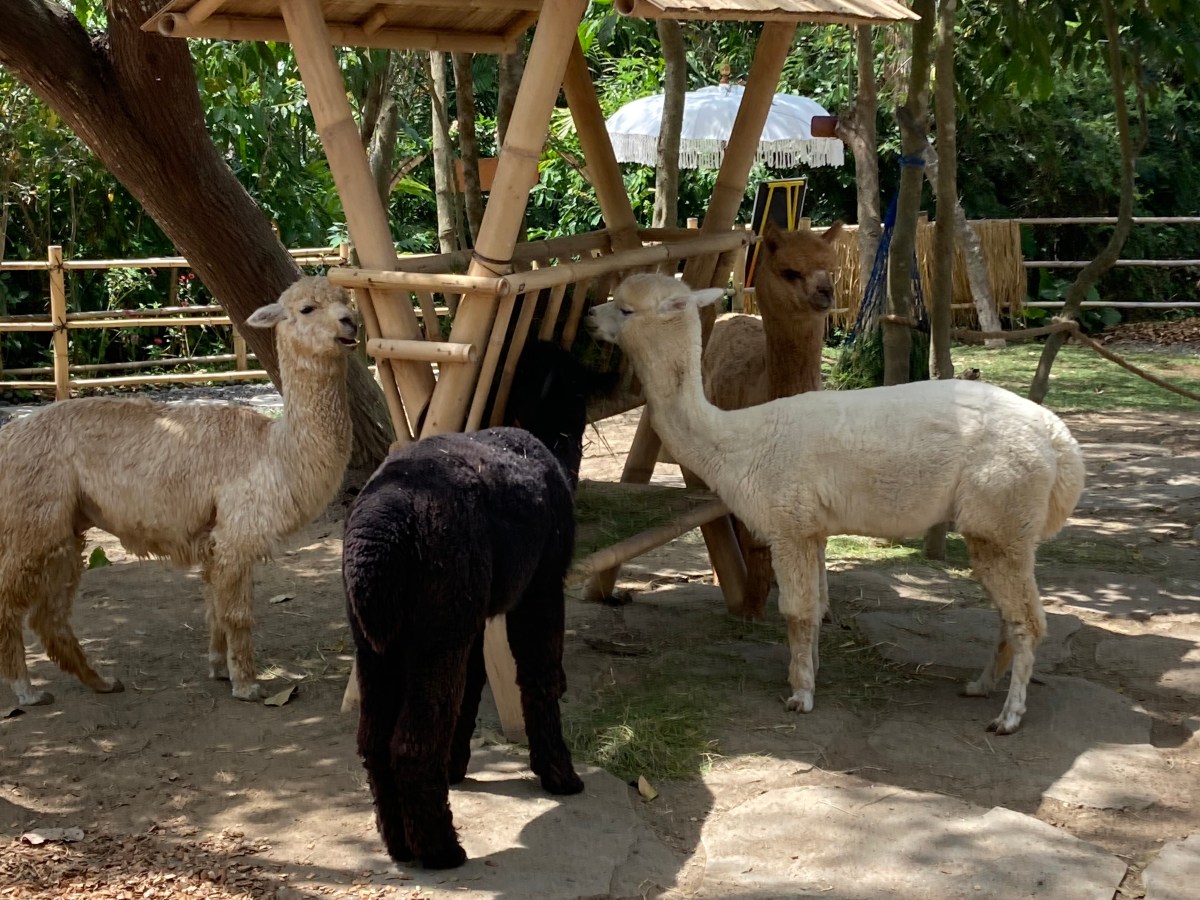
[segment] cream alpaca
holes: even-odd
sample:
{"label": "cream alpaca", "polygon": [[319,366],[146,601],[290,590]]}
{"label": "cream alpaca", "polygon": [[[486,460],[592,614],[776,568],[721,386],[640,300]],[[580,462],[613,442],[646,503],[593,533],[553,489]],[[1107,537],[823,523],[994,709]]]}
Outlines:
{"label": "cream alpaca", "polygon": [[173,407],[142,400],[92,398],[60,402],[0,430],[0,670],[24,706],[52,702],[51,694],[32,688],[25,661],[21,621],[26,618],[53,661],[98,693],[123,690],[119,680],[102,678],[91,666],[70,626],[71,607],[83,569],[84,531],[94,526],[114,534],[133,554],[168,558],[179,566],[200,566],[210,633],[210,675],[231,680],[234,698],[259,700],[265,693],[256,681],[252,637],[252,567],[271,555],[277,541],[308,523],[330,502],[342,480],[352,446],[346,382],[346,349],[356,343],[356,324],[345,293],[321,277],[306,277],[289,287],[277,301],[255,311],[246,324],[275,328],[285,406],[283,417],[274,421],[247,408],[200,406]]}
{"label": "cream alpaca", "polygon": [[[705,394],[714,405],[725,410],[739,409],[821,388],[821,356],[828,317],[833,305],[833,285],[831,273],[836,265],[836,241],[842,232],[842,222],[836,222],[820,235],[807,228],[785,233],[770,219],[763,228],[755,284],[755,298],[762,317],[734,314],[718,317],[703,352],[703,378]],[[769,547],[756,539],[741,521],[735,519],[736,534],[748,569],[743,614],[748,619],[762,619],[772,580],[772,565]],[[822,559],[822,603],[828,605],[828,592]]]}
{"label": "cream alpaca", "polygon": [[755,533],[769,541],[780,586],[779,603],[788,626],[790,652],[788,709],[808,712],[812,708],[820,620],[819,551],[827,535],[848,533],[897,538],[919,533],[935,523],[953,520],[966,541],[975,573],[1000,611],[1001,631],[993,662],[964,690],[971,695],[986,696],[1011,663],[1013,672],[1006,702],[989,729],[1011,734],[1020,724],[1037,646],[1045,632],[1045,617],[1034,576],[1035,545],[1058,531],[1072,512],[1084,484],[1081,450],[1063,423],[1052,413],[1001,388],[977,382],[948,380],[847,392],[812,392],[737,411],[720,411],[704,398],[700,374],[701,345],[698,307],[718,300],[722,290],[693,291],[671,277],[635,274],[619,286],[612,301],[591,310],[590,325],[595,336],[621,345],[644,385],[654,427],[676,460],[701,476]]}

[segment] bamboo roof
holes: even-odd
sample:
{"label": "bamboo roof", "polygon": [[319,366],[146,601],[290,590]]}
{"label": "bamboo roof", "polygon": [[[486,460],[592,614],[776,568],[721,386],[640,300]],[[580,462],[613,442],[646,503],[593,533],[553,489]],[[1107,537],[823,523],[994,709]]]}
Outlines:
{"label": "bamboo roof", "polygon": [[[500,53],[513,49],[523,33],[535,23],[545,0],[321,0],[320,5],[334,44],[346,46]],[[623,14],[643,17],[712,20],[789,20],[810,22],[854,24],[893,22],[918,18],[898,0],[616,0],[614,7]],[[171,0],[143,25],[143,29],[170,36],[236,40],[289,41],[278,0]]]}

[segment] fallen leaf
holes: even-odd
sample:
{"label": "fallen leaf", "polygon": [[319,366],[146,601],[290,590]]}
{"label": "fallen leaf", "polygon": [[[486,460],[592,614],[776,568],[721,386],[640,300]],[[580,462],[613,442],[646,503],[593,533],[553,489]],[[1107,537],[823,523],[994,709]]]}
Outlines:
{"label": "fallen leaf", "polygon": [[83,829],[77,827],[69,828],[48,828],[38,829],[24,833],[21,837],[22,842],[36,846],[49,842],[75,842],[82,841],[84,837]]}
{"label": "fallen leaf", "polygon": [[292,697],[296,689],[296,685],[291,685],[285,689],[269,697],[264,701],[264,705],[271,706],[281,706],[287,703]]}
{"label": "fallen leaf", "polygon": [[268,599],[268,603],[272,604],[276,604],[290,601],[294,599],[294,595],[286,594],[277,594]]}
{"label": "fallen leaf", "polygon": [[639,775],[638,780],[638,792],[645,800],[650,801],[654,800],[658,795],[657,791],[648,781],[644,776]]}
{"label": "fallen leaf", "polygon": [[105,567],[111,565],[110,561],[107,557],[103,547],[96,546],[88,557],[87,564],[87,570]]}

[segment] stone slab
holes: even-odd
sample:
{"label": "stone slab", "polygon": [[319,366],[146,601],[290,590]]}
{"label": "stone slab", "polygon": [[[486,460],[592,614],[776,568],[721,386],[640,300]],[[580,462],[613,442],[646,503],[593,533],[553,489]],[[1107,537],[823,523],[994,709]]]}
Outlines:
{"label": "stone slab", "polygon": [[1044,796],[1068,804],[1096,809],[1118,809],[1143,810],[1162,799],[1154,785],[1164,766],[1161,750],[1146,744],[1103,744],[1082,752],[1067,771],[1046,789]]}
{"label": "stone slab", "polygon": [[[992,609],[947,607],[940,609],[868,612],[859,615],[856,620],[864,635],[886,659],[910,665],[938,665],[980,670],[992,659],[1000,628],[999,614]],[[1070,657],[1070,640],[1083,624],[1075,615],[1047,614],[1048,632],[1037,652],[1038,668],[1052,668]]]}
{"label": "stone slab", "polygon": [[1051,569],[1039,574],[1039,583],[1045,599],[1052,598],[1068,608],[1085,610],[1111,617],[1142,619],[1168,614],[1193,615],[1200,613],[1200,586],[1193,580],[1110,572],[1073,566],[1069,569]]}
{"label": "stone slab", "polygon": [[[618,879],[618,873],[629,866],[631,857],[642,857],[664,870],[654,873],[656,880],[670,885],[675,859],[671,854],[652,853],[661,843],[633,809],[628,786],[600,769],[578,767],[586,786],[583,794],[561,798],[548,795],[529,771],[527,758],[500,747],[488,747],[474,751],[467,781],[451,791],[450,802],[460,840],[469,857],[465,866],[452,870],[400,869],[405,886],[421,886],[422,896],[437,900],[467,896],[476,899],[531,897],[559,900],[599,897],[638,897],[629,877]],[[644,880],[650,873],[641,864],[633,870]],[[618,881],[625,891],[612,892]]]}
{"label": "stone slab", "polygon": [[1193,900],[1200,891],[1200,836],[1193,834],[1180,841],[1173,842],[1165,846],[1143,872],[1143,883],[1145,891],[1145,900]]}
{"label": "stone slab", "polygon": [[1200,626],[1172,625],[1170,632],[1138,635],[1125,635],[1102,640],[1096,645],[1095,658],[1097,666],[1120,675],[1132,682],[1190,697],[1200,697]]}
{"label": "stone slab", "polygon": [[706,823],[701,836],[708,860],[699,898],[753,897],[757,900],[810,897],[864,900],[883,897],[952,899],[989,897],[1088,900],[1113,896],[1127,866],[1113,855],[1034,818],[999,807],[988,810],[941,795],[849,780],[844,785],[789,788],[769,791]]}

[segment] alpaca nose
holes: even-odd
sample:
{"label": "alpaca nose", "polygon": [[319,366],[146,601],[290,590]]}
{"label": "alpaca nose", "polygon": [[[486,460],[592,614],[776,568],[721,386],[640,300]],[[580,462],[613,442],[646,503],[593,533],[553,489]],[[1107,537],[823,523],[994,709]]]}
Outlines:
{"label": "alpaca nose", "polygon": [[357,326],[355,321],[352,317],[347,315],[340,318],[339,321],[349,333],[355,333],[357,330]]}

